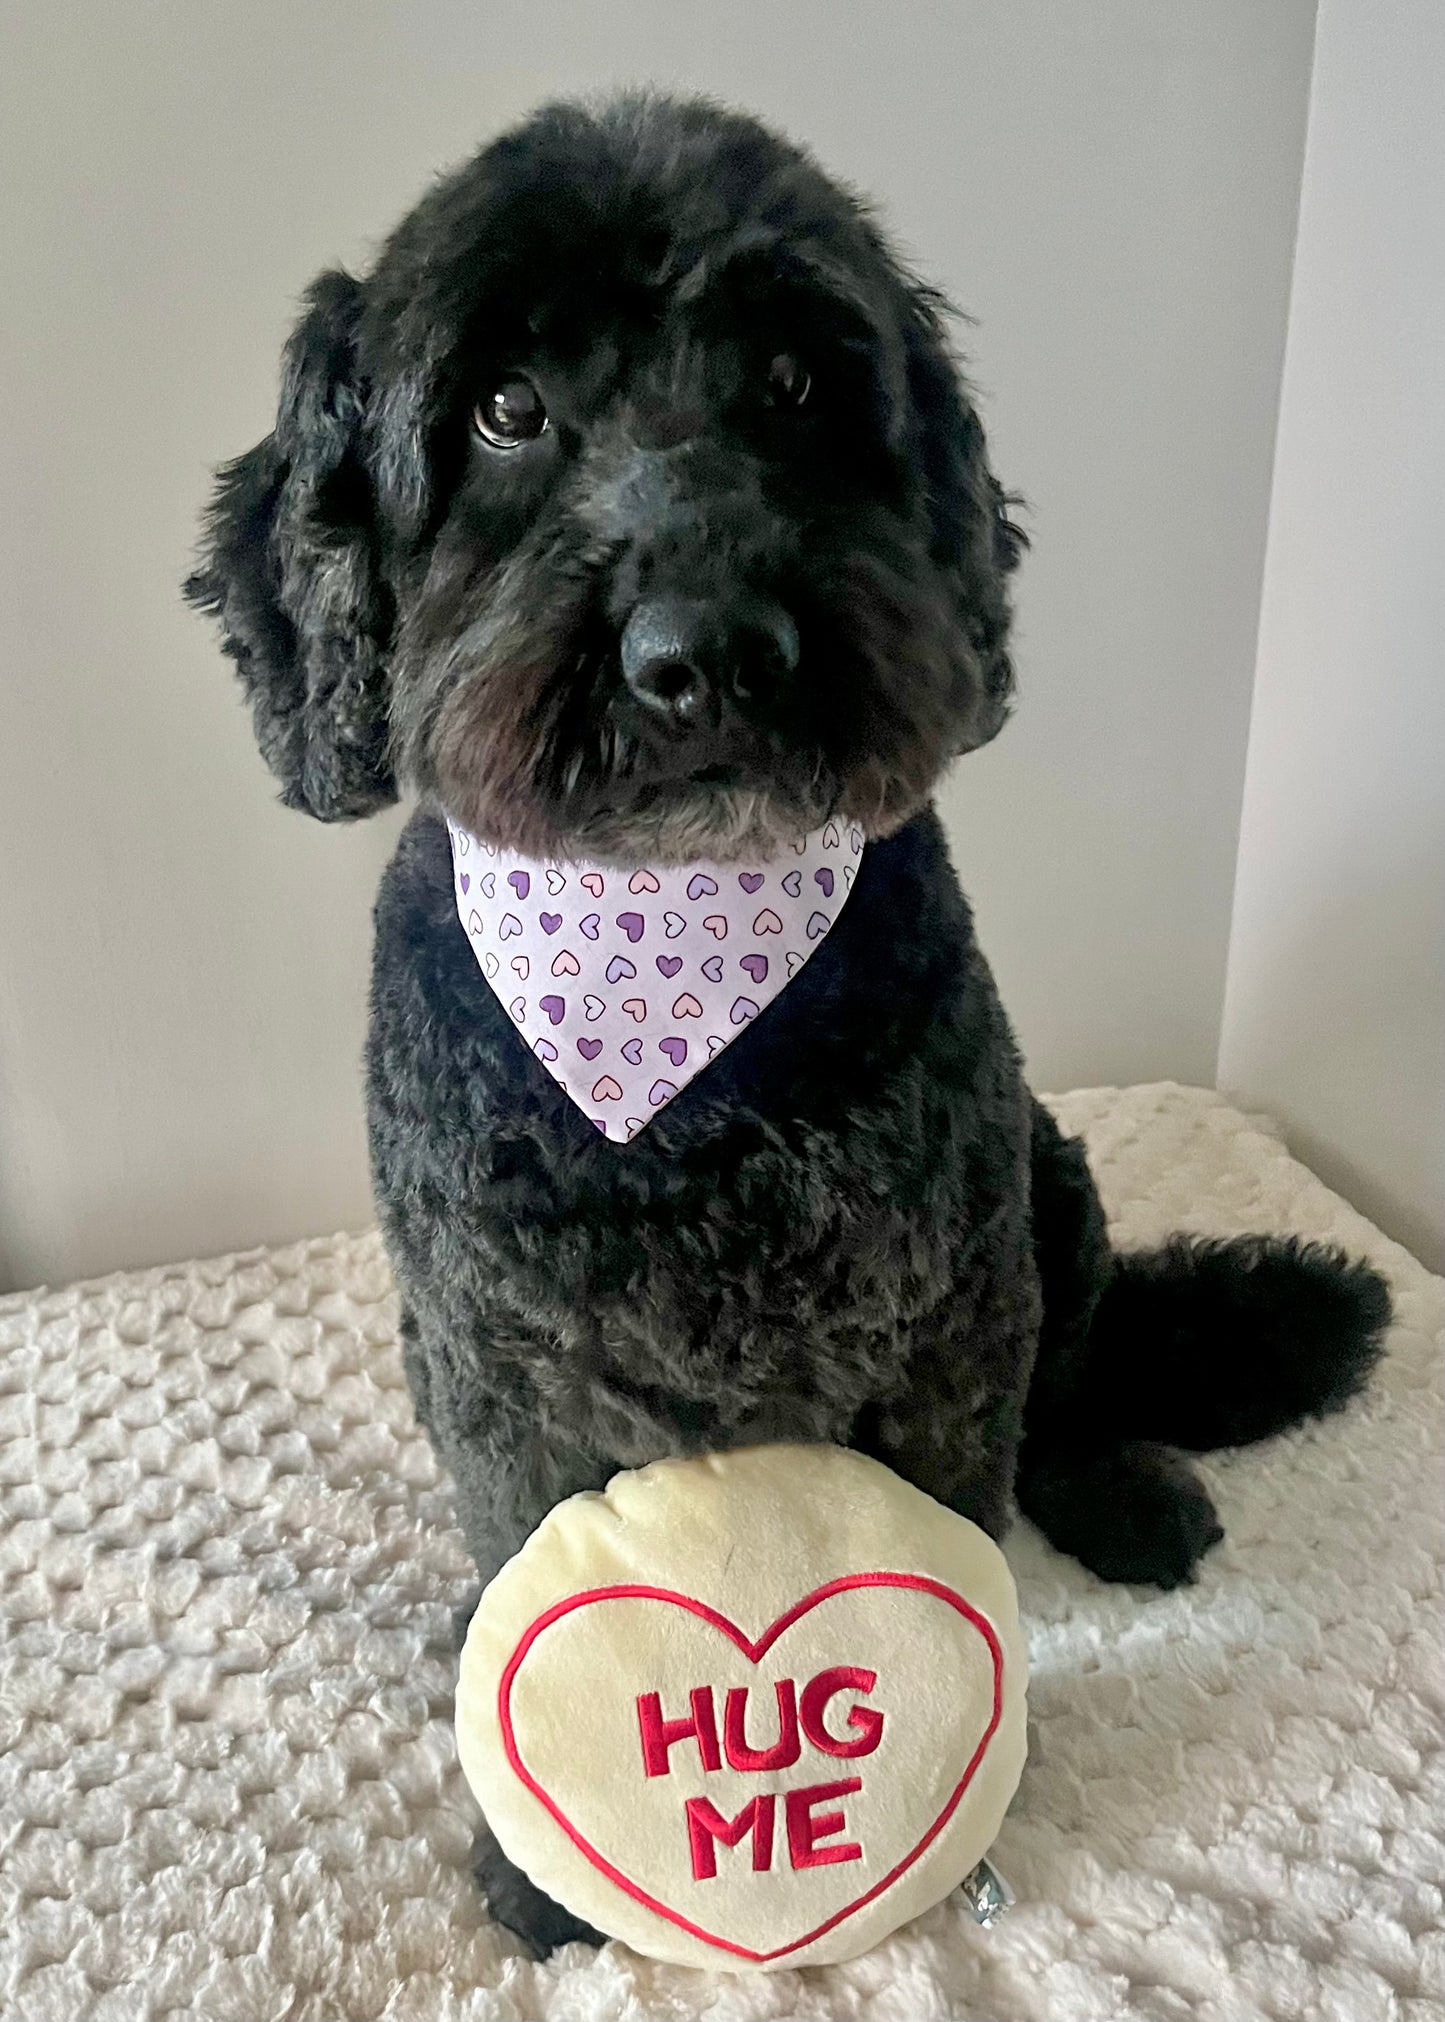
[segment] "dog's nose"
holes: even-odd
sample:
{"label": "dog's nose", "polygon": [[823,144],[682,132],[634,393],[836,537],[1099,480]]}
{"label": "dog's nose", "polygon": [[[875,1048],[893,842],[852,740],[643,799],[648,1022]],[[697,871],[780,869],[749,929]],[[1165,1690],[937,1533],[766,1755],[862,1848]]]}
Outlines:
{"label": "dog's nose", "polygon": [[621,670],[628,689],[649,711],[679,726],[717,719],[730,703],[745,703],[797,667],[799,642],[796,624],[782,607],[756,598],[729,603],[660,595],[640,602],[629,616],[620,641]]}

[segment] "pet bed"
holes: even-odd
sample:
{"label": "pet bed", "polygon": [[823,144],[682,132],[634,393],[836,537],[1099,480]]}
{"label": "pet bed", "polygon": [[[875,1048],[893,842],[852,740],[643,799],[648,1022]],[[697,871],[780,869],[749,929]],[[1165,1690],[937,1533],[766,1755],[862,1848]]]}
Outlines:
{"label": "pet bed", "polygon": [[1168,1595],[1105,1587],[1020,1524],[1007,1542],[1031,1647],[1030,1762],[994,1854],[1020,1901],[992,1930],[979,1930],[954,1898],[851,1965],[737,1979],[572,1947],[539,1966],[488,1920],[466,1866],[474,1816],[451,1730],[452,1614],[471,1586],[444,1476],[415,1424],[404,1385],[387,1267],[376,1235],[336,1237],[0,1300],[0,2014],[9,2022],[405,2022],[610,2022],[801,2018],[1216,2022],[1437,2022],[1444,1992],[1439,1283],[1290,1158],[1271,1127],[1210,1093],[1167,1085],[1073,1093],[1053,1104],[1066,1128],[1084,1133],[1121,1243],[1146,1244],[1169,1230],[1302,1232],[1365,1252],[1391,1279],[1398,1319],[1372,1392],[1340,1418],[1203,1466],[1229,1532],[1194,1586]]}

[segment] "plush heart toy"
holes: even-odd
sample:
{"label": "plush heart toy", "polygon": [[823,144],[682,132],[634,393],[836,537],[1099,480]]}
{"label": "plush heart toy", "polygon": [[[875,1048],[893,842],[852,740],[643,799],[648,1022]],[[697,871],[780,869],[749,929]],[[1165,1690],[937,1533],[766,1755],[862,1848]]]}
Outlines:
{"label": "plush heart toy", "polygon": [[455,1717],[462,1768],[505,1852],[557,1901],[640,1952],[673,1962],[740,1969],[830,1963],[855,1956],[956,1888],[990,1846],[1018,1783],[1025,1755],[1025,1659],[1012,1580],[1000,1550],[985,1533],[865,1456],[831,1447],[773,1446],[652,1465],[557,1506],[485,1590],[466,1637]]}

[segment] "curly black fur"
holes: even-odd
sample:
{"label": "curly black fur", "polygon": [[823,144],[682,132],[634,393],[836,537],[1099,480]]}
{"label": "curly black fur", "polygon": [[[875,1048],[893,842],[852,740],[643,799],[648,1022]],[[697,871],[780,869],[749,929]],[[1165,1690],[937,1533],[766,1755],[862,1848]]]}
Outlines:
{"label": "curly black fur", "polygon": [[[931,293],[905,273],[860,203],[772,133],[706,104],[631,98],[598,112],[552,107],[438,185],[392,237],[367,280],[322,279],[288,351],[276,431],[222,475],[193,599],[219,615],[285,800],[326,820],[360,815],[409,789],[420,799],[379,897],[367,1088],[377,1197],[402,1297],[407,1368],[419,1411],[451,1469],[477,1571],[486,1580],[558,1499],[653,1458],[781,1437],[855,1444],[999,1535],[1018,1500],[1055,1540],[1107,1577],[1174,1585],[1221,1534],[1207,1495],[1176,1449],[1257,1438],[1343,1402],[1364,1379],[1389,1310],[1379,1279],[1333,1255],[1258,1239],[1114,1259],[1083,1153],[1033,1100],[928,801],[944,764],[1001,727],[1011,687],[1006,580],[1020,549]],[[680,860],[754,853],[843,811],[872,837],[850,902],[808,966],[757,1021],[627,1147],[601,1137],[530,1055],[480,974],[454,911],[443,810],[492,841],[544,854]],[[768,606],[797,630],[797,667],[759,669],[739,631],[705,717],[661,726],[629,689],[618,642],[638,601],[680,591],[716,611]],[[479,1870],[497,1913],[542,1946],[585,1932],[483,1843]],[[518,449],[497,449],[469,426],[477,399],[521,371],[547,403],[550,427]],[[777,355],[806,366],[811,397],[792,410],[767,397]]]}

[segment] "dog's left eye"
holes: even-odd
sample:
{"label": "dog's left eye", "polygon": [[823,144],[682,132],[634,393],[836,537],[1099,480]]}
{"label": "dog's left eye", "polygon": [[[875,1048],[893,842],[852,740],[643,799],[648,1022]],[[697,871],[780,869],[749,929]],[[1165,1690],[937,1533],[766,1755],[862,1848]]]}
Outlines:
{"label": "dog's left eye", "polygon": [[776,406],[795,409],[800,408],[807,399],[812,385],[811,376],[805,366],[792,354],[783,353],[774,357],[769,367],[768,388],[770,398]]}
{"label": "dog's left eye", "polygon": [[473,422],[479,434],[496,448],[511,449],[540,437],[548,426],[547,410],[535,385],[522,375],[510,375],[473,408]]}

